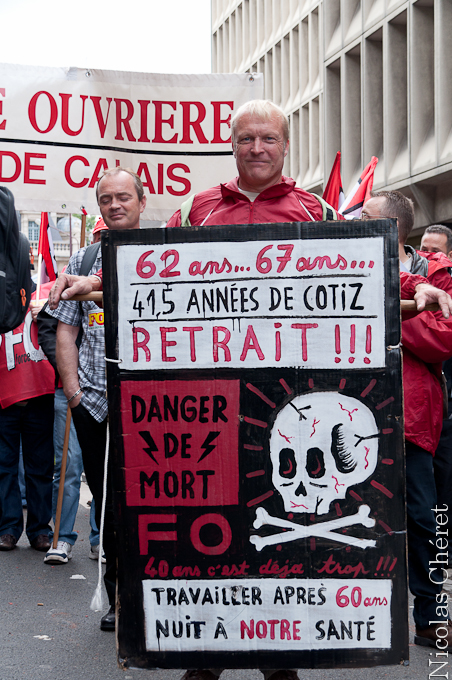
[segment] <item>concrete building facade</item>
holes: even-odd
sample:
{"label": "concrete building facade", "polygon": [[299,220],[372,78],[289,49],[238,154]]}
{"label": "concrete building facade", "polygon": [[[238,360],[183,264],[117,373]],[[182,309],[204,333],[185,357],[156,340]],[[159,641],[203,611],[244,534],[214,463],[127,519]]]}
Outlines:
{"label": "concrete building facade", "polygon": [[345,191],[351,188],[372,155],[379,157],[374,177],[374,189],[397,189],[414,199],[416,206],[414,241],[427,225],[437,223],[452,225],[452,53],[446,42],[452,31],[452,0],[212,0],[212,72],[258,72],[264,74],[265,97],[280,105],[290,117],[291,143],[285,170],[301,187],[321,194],[330,172],[337,150],[342,152],[342,178]]}

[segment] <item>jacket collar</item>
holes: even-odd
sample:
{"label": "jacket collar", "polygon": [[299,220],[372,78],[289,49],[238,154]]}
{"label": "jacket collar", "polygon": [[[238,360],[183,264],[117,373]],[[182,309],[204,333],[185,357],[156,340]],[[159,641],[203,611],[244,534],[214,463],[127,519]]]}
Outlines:
{"label": "jacket collar", "polygon": [[411,255],[412,261],[410,270],[411,274],[417,274],[423,276],[427,279],[428,273],[428,262],[426,258],[420,255],[414,248],[409,245],[405,244],[404,247],[406,254]]}
{"label": "jacket collar", "polygon": [[[295,187],[295,181],[291,178],[283,176],[281,182],[266,189],[257,196],[256,201],[260,201],[267,200],[284,196],[292,192]],[[230,197],[234,199],[234,201],[250,201],[238,188],[238,176],[228,182],[220,185],[223,198]]]}

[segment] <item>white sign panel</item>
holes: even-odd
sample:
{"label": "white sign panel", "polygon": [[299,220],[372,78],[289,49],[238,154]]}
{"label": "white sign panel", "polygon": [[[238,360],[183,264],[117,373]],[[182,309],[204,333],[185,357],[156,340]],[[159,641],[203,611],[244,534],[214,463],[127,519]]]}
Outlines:
{"label": "white sign panel", "polygon": [[124,370],[215,368],[297,367],[328,369],[383,367],[385,363],[383,270],[383,238],[361,238],[358,254],[355,241],[340,239],[232,242],[165,244],[148,247],[130,245],[118,248],[119,332],[119,354]]}
{"label": "white sign panel", "polygon": [[197,651],[264,650],[291,650],[324,649],[389,648],[391,643],[391,580],[375,580],[330,579],[323,582],[318,580],[262,579],[222,580],[218,583],[211,580],[169,581],[161,580],[143,581],[146,637],[147,651],[186,651],[192,648],[195,638]]}
{"label": "white sign panel", "polygon": [[263,97],[263,76],[247,74],[179,75],[149,74],[74,68],[49,68],[0,64],[0,184],[6,184],[14,192],[17,209],[78,212],[82,204],[89,213],[98,213],[94,189],[97,180],[105,169],[119,165],[132,168],[142,178],[148,202],[143,219],[168,219],[186,197],[235,176],[235,168],[230,139],[230,122],[233,111],[248,100]]}

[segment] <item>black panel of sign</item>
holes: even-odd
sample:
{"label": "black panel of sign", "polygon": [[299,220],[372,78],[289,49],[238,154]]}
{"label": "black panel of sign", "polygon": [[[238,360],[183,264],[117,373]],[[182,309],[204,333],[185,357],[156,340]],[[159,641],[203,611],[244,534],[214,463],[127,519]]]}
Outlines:
{"label": "black panel of sign", "polygon": [[118,580],[119,605],[118,656],[124,667],[161,668],[298,668],[397,664],[408,658],[407,581],[405,554],[405,503],[397,229],[393,220],[372,222],[256,225],[105,233],[102,243],[107,356],[122,363],[107,363],[111,449],[119,553]]}

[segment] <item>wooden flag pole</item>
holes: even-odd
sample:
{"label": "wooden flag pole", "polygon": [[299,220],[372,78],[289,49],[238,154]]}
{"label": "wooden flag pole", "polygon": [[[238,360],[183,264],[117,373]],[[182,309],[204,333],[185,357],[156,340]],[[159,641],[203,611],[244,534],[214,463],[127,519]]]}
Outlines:
{"label": "wooden flag pole", "polygon": [[[64,492],[65,477],[66,473],[71,420],[71,410],[69,405],[67,409],[64,440],[61,464],[59,486],[58,490],[57,505],[55,516],[54,534],[53,535],[52,547],[56,550],[58,541]],[[85,242],[86,222],[86,213],[82,205],[82,214],[80,240],[80,247],[82,248]]]}
{"label": "wooden flag pole", "polygon": [[[75,295],[72,299],[76,301],[84,301],[88,300],[96,302],[98,304],[102,305],[103,301],[103,293],[100,291],[94,292],[84,295]],[[417,312],[416,302],[413,300],[401,300],[400,305],[402,312]],[[425,306],[425,311],[438,311],[440,306],[436,303],[432,303]]]}
{"label": "wooden flag pole", "polygon": [[67,459],[69,440],[71,421],[71,410],[68,405],[67,411],[62,458],[61,463],[59,484],[57,501],[57,505],[55,517],[55,522],[52,547],[56,549],[58,541],[61,518],[62,506],[64,494],[65,474],[66,476]]}

